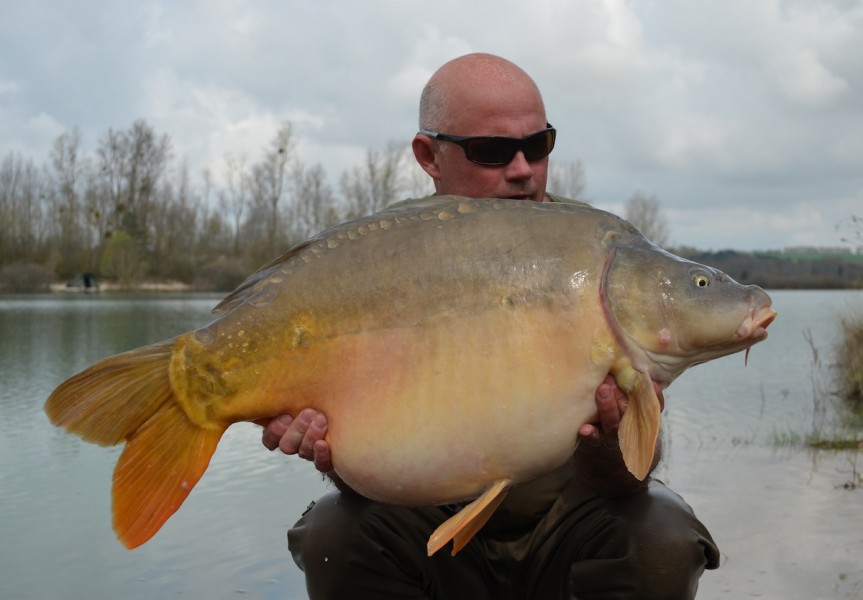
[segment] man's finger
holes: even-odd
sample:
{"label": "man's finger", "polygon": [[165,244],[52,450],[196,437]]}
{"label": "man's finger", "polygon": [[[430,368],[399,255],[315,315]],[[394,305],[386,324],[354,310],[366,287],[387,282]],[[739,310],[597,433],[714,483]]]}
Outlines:
{"label": "man's finger", "polygon": [[330,451],[329,444],[324,440],[317,440],[314,445],[314,463],[317,470],[323,473],[327,473],[333,470],[333,466]]}
{"label": "man's finger", "polygon": [[316,458],[315,447],[316,442],[323,440],[326,435],[327,429],[327,420],[323,413],[316,413],[310,423],[303,437],[298,450],[299,456],[306,459],[312,459]]}
{"label": "man's finger", "polygon": [[598,417],[602,430],[608,433],[616,431],[618,429],[626,399],[625,395],[615,386],[611,386],[604,383],[599,386],[596,395],[596,401]]}
{"label": "man's finger", "polygon": [[582,438],[586,438],[599,439],[600,436],[599,431],[596,426],[592,423],[586,423],[581,425],[578,431],[578,436]]}
{"label": "man's finger", "polygon": [[266,424],[261,423],[264,427],[262,434],[262,442],[265,447],[271,451],[278,448],[281,439],[293,419],[290,415],[281,415],[280,417],[270,420]]}
{"label": "man's finger", "polygon": [[297,454],[300,448],[301,443],[313,420],[316,413],[313,409],[304,409],[296,418],[292,420],[279,440],[278,447],[286,454]]}

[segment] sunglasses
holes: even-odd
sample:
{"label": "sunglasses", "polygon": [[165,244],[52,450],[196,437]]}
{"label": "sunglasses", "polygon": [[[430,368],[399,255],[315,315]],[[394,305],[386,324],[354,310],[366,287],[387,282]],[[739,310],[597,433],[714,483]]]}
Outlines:
{"label": "sunglasses", "polygon": [[557,132],[548,122],[546,128],[522,138],[514,138],[498,136],[455,136],[420,128],[419,133],[443,141],[454,143],[463,149],[468,160],[481,165],[490,166],[502,166],[510,163],[518,151],[522,151],[527,161],[538,161],[548,156],[554,147]]}

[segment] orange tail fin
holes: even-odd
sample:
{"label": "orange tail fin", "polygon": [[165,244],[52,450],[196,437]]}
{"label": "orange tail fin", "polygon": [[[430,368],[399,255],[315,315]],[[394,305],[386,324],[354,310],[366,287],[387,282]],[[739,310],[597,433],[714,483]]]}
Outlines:
{"label": "orange tail fin", "polygon": [[206,469],[225,428],[203,429],[187,417],[173,393],[169,376],[169,365],[174,342],[166,341],[107,358],[61,384],[46,401],[45,410],[51,421],[90,442],[105,445],[127,444],[115,468],[113,483],[113,506],[114,528],[119,539],[128,548],[138,547],[152,537],[180,506]]}

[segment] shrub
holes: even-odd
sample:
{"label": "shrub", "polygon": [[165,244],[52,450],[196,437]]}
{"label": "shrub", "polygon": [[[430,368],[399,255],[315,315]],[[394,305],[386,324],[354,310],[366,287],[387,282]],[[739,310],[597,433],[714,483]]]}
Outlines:
{"label": "shrub", "polygon": [[843,397],[854,403],[858,409],[863,405],[863,312],[850,313],[840,318],[840,336],[836,346],[837,366],[840,389]]}
{"label": "shrub", "polygon": [[49,290],[53,279],[51,272],[42,266],[30,263],[14,263],[0,269],[0,290],[7,292],[22,293],[44,292]]}
{"label": "shrub", "polygon": [[194,281],[194,287],[201,290],[224,291],[231,291],[243,281],[250,273],[249,269],[244,268],[241,261],[235,258],[221,257],[201,267]]}

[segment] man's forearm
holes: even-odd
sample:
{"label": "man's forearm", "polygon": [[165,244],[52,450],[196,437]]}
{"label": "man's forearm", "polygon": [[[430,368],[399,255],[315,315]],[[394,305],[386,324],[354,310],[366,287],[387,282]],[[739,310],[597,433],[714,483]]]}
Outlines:
{"label": "man's forearm", "polygon": [[[647,484],[647,479],[640,481],[631,474],[626,467],[621,453],[617,433],[607,434],[598,439],[592,438],[580,438],[578,445],[572,459],[572,465],[577,477],[598,494],[606,496],[617,496],[629,494],[644,488]],[[662,448],[661,435],[657,440],[656,450],[650,472],[654,470],[661,459]]]}

